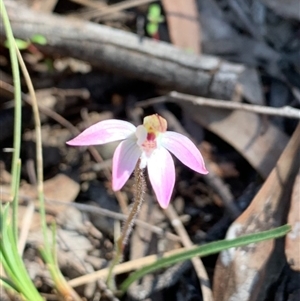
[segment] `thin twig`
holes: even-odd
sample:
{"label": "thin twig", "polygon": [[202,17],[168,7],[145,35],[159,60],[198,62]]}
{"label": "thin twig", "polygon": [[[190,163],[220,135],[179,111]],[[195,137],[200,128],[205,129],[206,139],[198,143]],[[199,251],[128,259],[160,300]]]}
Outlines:
{"label": "thin twig", "polygon": [[[114,212],[110,210],[98,207],[91,205],[75,203],[67,203],[62,201],[46,199],[46,202],[50,202],[68,206],[73,206],[83,211],[88,212],[96,213],[100,215],[123,221],[127,219],[127,216],[124,214],[116,212]],[[148,230],[160,236],[164,235],[169,239],[173,241],[180,241],[180,238],[176,235],[170,232],[166,231],[159,227],[154,225],[152,225],[139,219],[135,219],[135,224],[140,227]]]}
{"label": "thin twig", "polygon": [[31,100],[31,104],[33,112],[35,126],[36,136],[36,156],[37,168],[36,166],[37,172],[37,186],[38,196],[40,203],[40,211],[44,243],[47,251],[50,252],[50,244],[48,239],[47,230],[46,218],[45,209],[44,192],[43,175],[43,159],[42,150],[41,127],[41,123],[39,113],[38,103],[36,97],[33,85],[29,74],[25,64],[19,50],[16,48],[19,62],[21,68],[29,91]]}
{"label": "thin twig", "polygon": [[[122,221],[126,220],[127,216],[124,214],[116,212],[106,209],[98,207],[93,205],[76,203],[72,202],[73,203],[67,203],[62,201],[51,199],[45,198],[46,203],[52,203],[60,205],[69,206],[73,206],[81,211],[95,213],[103,216]],[[149,224],[139,219],[135,219],[135,224],[140,227],[148,230],[160,236],[164,236],[169,239],[173,241],[177,242],[181,241],[179,237],[171,232],[165,231],[161,228],[157,226]],[[33,198],[20,194],[19,198],[24,201],[29,202],[33,200]],[[2,189],[1,193],[8,196],[11,194],[3,190]]]}
{"label": "thin twig", "polygon": [[187,101],[200,106],[205,106],[212,107],[220,109],[237,110],[241,110],[265,115],[278,116],[295,119],[300,119],[300,110],[289,106],[286,106],[278,108],[242,103],[230,101],[199,97],[195,96],[172,91],[168,95],[159,97],[143,101],[138,103],[137,106],[142,107],[146,107],[154,104],[159,103],[170,101]]}
{"label": "thin twig", "polygon": [[99,18],[112,14],[128,9],[156,1],[154,0],[125,0],[125,1],[107,6],[100,6],[99,4],[98,8],[93,7],[95,8],[92,10],[81,14],[79,15],[84,15],[84,17],[89,19],[94,18]]}
{"label": "thin twig", "polygon": [[[188,234],[179,217],[172,204],[170,204],[164,211],[166,215],[170,221],[176,232],[181,238],[182,243],[185,248],[189,249],[194,247],[193,243],[192,243]],[[204,301],[213,301],[212,290],[211,292],[210,283],[207,273],[203,264],[199,257],[195,257],[191,259],[199,280]]]}

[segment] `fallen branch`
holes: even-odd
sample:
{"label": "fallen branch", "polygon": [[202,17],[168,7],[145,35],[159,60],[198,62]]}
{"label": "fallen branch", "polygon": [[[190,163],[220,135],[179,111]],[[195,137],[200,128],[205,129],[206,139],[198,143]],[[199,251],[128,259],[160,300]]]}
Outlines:
{"label": "fallen branch", "polygon": [[[47,46],[37,46],[44,52],[77,58],[85,61],[104,70],[154,83],[162,87],[196,95],[203,95],[215,98],[231,99],[235,95],[239,76],[246,68],[241,65],[230,63],[213,56],[196,56],[176,48],[167,43],[156,41],[146,38],[141,39],[137,35],[105,26],[93,23],[32,10],[15,2],[16,1],[5,1],[13,30],[16,37],[26,40],[37,33],[43,35],[47,40]],[[0,30],[0,40],[4,40],[3,32]]]}

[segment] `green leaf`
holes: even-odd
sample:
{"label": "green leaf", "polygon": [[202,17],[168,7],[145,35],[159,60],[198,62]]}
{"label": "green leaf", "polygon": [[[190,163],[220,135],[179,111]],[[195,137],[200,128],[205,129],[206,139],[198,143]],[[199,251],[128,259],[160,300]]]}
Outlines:
{"label": "green leaf", "polygon": [[47,41],[46,37],[40,34],[36,34],[34,35],[29,39],[33,42],[33,43],[41,45],[47,45]]}
{"label": "green leaf", "polygon": [[148,23],[146,27],[146,30],[149,36],[152,36],[158,32],[158,27],[160,26],[156,23]]}
{"label": "green leaf", "polygon": [[238,247],[270,239],[273,239],[281,237],[285,235],[290,231],[291,227],[289,225],[285,225],[271,230],[264,231],[259,233],[245,235],[231,240],[222,240],[206,244],[189,250],[185,250],[172,256],[160,258],[154,263],[150,265],[146,266],[135,272],[130,275],[121,285],[121,291],[124,293],[133,282],[139,279],[145,275],[177,263],[180,262],[191,259],[196,256],[206,256],[218,253],[218,252],[229,249],[229,248]]}
{"label": "green leaf", "polygon": [[[15,39],[16,45],[19,50],[23,50],[27,49],[30,44],[30,42],[20,39]],[[9,48],[9,42],[7,39],[4,44],[5,46],[5,47]]]}
{"label": "green leaf", "polygon": [[160,5],[156,4],[151,4],[149,7],[148,14],[148,18],[150,21],[154,21],[158,19],[161,15],[161,9]]}

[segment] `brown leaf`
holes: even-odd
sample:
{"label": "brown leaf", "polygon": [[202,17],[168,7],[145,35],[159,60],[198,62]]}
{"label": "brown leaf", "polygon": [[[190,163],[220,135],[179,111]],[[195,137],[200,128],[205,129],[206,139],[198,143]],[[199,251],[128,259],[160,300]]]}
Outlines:
{"label": "brown leaf", "polygon": [[[269,240],[260,243],[254,244],[239,248],[235,248],[222,252],[219,256],[215,271],[214,280],[214,293],[215,301],[241,301],[259,301],[265,299],[270,284],[277,280],[285,263],[282,240]],[[293,135],[281,156],[276,165],[262,187],[246,210],[231,226],[227,234],[227,238],[234,238],[243,234],[253,233],[269,229],[282,224],[286,216],[288,203],[292,189],[293,182],[300,166],[300,124]]]}
{"label": "brown leaf", "polygon": [[175,45],[183,49],[188,50],[192,50],[194,54],[201,54],[201,35],[198,10],[196,0],[164,0],[162,1],[166,14],[171,42]]}

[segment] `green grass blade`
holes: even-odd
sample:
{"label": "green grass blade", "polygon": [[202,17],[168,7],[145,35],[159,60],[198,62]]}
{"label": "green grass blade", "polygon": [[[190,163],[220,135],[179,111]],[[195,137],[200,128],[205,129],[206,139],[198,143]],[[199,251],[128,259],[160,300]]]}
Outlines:
{"label": "green grass blade", "polygon": [[9,206],[0,206],[1,210],[0,217],[0,228],[1,232],[0,249],[0,260],[6,273],[14,287],[16,291],[22,295],[28,300],[42,301],[42,298],[36,289],[29,276],[23,261],[18,251],[16,243],[14,239],[14,235],[9,214]]}
{"label": "green grass blade", "polygon": [[11,280],[14,284],[17,289],[19,290],[20,288],[18,285],[18,278],[15,274],[12,268],[9,264],[6,257],[5,258],[5,254],[1,251],[0,253],[0,257],[1,263],[7,275]]}
{"label": "green grass blade", "polygon": [[2,17],[7,38],[9,45],[9,50],[11,62],[14,87],[15,106],[14,115],[14,140],[13,144],[14,152],[13,150],[12,169],[12,176],[11,193],[14,200],[13,211],[14,211],[13,218],[13,228],[15,240],[16,242],[18,238],[18,220],[17,216],[18,208],[17,197],[19,188],[17,174],[18,176],[18,162],[20,157],[21,139],[21,120],[22,116],[21,112],[22,108],[21,95],[21,86],[20,75],[16,50],[15,42],[12,30],[10,24],[7,12],[3,0],[0,0],[0,13]]}
{"label": "green grass blade", "polygon": [[121,291],[124,293],[133,282],[148,274],[158,270],[183,261],[188,260],[196,256],[208,256],[233,247],[239,247],[253,243],[257,243],[264,240],[273,239],[281,237],[285,235],[290,231],[291,227],[289,225],[285,225],[271,230],[264,231],[259,233],[245,235],[231,240],[223,240],[206,244],[189,250],[186,250],[180,253],[167,257],[158,259],[155,263],[144,267],[137,271],[131,274],[121,285]]}

